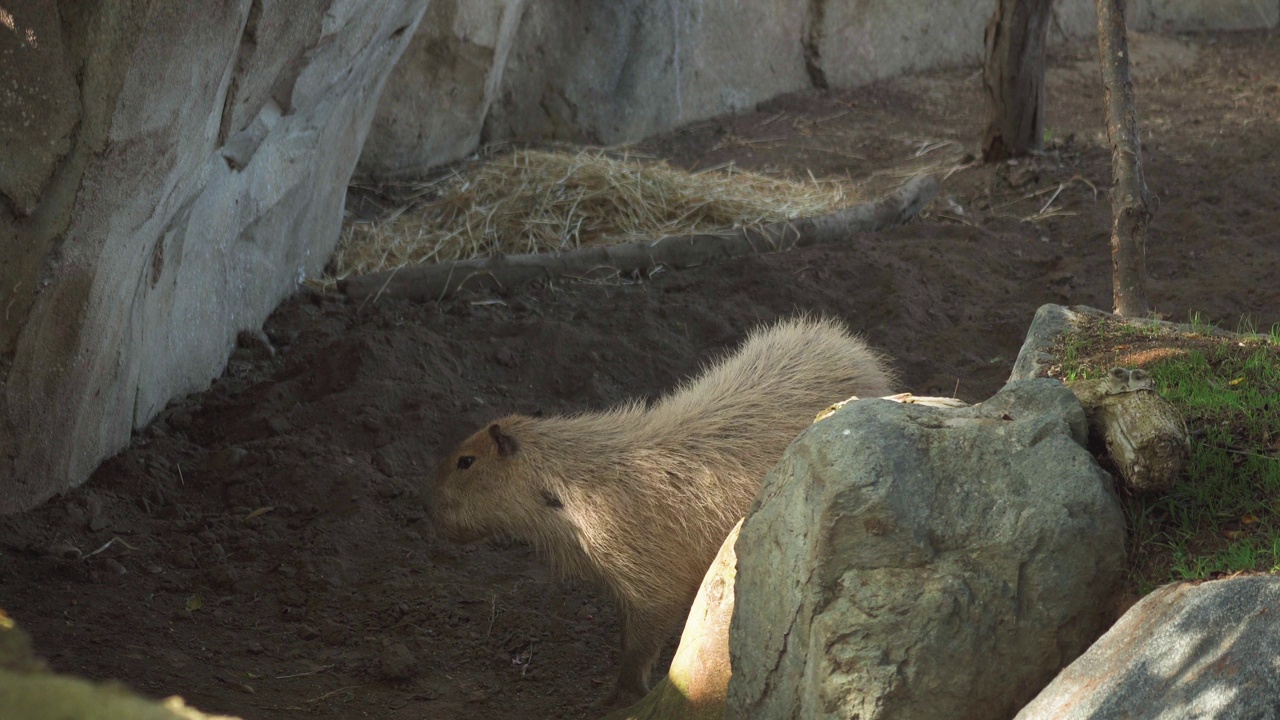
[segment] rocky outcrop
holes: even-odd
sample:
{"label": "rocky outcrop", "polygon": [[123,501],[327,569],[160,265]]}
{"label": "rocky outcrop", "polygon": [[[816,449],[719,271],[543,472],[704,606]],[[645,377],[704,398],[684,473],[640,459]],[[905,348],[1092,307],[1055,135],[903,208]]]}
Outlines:
{"label": "rocky outcrop", "polygon": [[1280,604],[1280,578],[1257,575],[1197,584],[1165,585],[1136,604],[1112,628],[1017,715],[1017,720],[1139,720],[1178,717],[1218,720],[1275,717],[1280,704],[1280,676],[1276,667],[1276,648],[1280,643],[1280,620],[1274,611]]}
{"label": "rocky outcrop", "polygon": [[357,175],[385,179],[416,175],[433,166],[463,158],[479,147],[483,123],[497,91],[527,0],[435,0],[430,5],[411,44],[389,77],[357,169]]}
{"label": "rocky outcrop", "polygon": [[1214,327],[1206,327],[1146,318],[1126,318],[1101,310],[1081,305],[1068,307],[1054,304],[1046,304],[1037,309],[1012,369],[1009,381],[1048,377],[1050,370],[1059,360],[1055,355],[1055,344],[1059,337],[1071,331],[1079,320],[1086,317],[1103,318],[1149,330],[1153,327],[1169,332],[1191,334],[1206,334],[1217,337],[1231,337],[1233,333]]}
{"label": "rocky outcrop", "polygon": [[500,95],[486,123],[486,135],[492,139],[531,138],[574,140],[605,144],[628,141],[691,121],[751,107],[778,94],[809,86],[800,41],[806,17],[805,0],[761,0],[754,2],[668,0],[661,2],[631,0],[603,3],[592,0],[561,0],[530,4],[505,70]]}
{"label": "rocky outcrop", "polygon": [[237,331],[256,327],[305,274],[320,270],[336,243],[347,181],[358,157],[383,81],[416,29],[427,0],[269,2],[246,0],[211,3],[6,3],[0,32],[0,85],[8,95],[0,121],[0,233],[5,249],[0,264],[0,512],[18,510],[84,480],[102,458],[118,449],[173,396],[201,389],[221,371]]}
{"label": "rocky outcrop", "polygon": [[728,691],[727,718],[823,717],[976,719],[1009,718],[1103,630],[1109,595],[1121,579],[1125,562],[1123,520],[1108,477],[1083,447],[1087,433],[1083,411],[1071,391],[1054,380],[1014,382],[980,406],[949,410],[870,399],[851,403],[802,434],[767,479],[737,542],[736,606],[729,634],[733,672]]}
{"label": "rocky outcrop", "polygon": [[[853,3],[824,0],[763,0],[748,3],[713,0],[616,1],[437,0],[384,95],[359,171],[376,179],[421,175],[433,166],[465,156],[486,141],[558,140],[607,144],[629,142],[694,121],[750,108],[777,95],[819,87],[848,88],[914,71],[981,62],[985,28],[994,6],[986,0],[940,0],[923,12],[918,5],[897,0],[864,0]],[[1130,29],[1170,31],[1275,27],[1280,4],[1250,0],[1133,0],[1129,3]],[[1096,0],[1058,0],[1050,30],[1051,43],[1096,33]],[[1096,75],[1096,63],[1086,63],[1085,71]]]}

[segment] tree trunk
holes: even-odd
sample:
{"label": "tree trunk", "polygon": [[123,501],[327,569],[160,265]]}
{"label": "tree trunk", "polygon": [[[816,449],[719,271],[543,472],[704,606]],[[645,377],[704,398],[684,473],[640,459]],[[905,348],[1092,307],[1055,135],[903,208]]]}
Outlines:
{"label": "tree trunk", "polygon": [[1133,317],[1147,315],[1149,308],[1145,288],[1145,247],[1147,227],[1152,216],[1150,196],[1143,173],[1134,92],[1131,80],[1125,16],[1125,0],[1098,0],[1098,37],[1109,140],[1112,148],[1113,184],[1110,194],[1113,213],[1112,240],[1114,312],[1122,316]]}
{"label": "tree trunk", "polygon": [[988,122],[983,145],[983,157],[986,162],[997,162],[1043,149],[1045,50],[1052,9],[1052,0],[998,0],[996,9],[986,28],[986,57],[983,77],[988,103]]}

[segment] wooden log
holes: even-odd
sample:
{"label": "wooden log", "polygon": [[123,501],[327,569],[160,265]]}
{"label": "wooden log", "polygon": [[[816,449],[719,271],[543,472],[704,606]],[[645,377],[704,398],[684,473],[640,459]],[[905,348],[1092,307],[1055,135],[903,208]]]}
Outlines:
{"label": "wooden log", "polygon": [[1075,382],[1070,386],[1085,409],[1091,433],[1104,442],[1107,453],[1117,468],[1125,485],[1136,492],[1162,492],[1170,489],[1188,460],[1190,450],[1188,433],[1180,413],[1155,390],[1149,374],[1140,369],[1113,368],[1104,378]]}
{"label": "wooden log", "polygon": [[726,235],[669,236],[653,242],[591,247],[564,253],[546,253],[471,259],[449,263],[403,268],[344,279],[337,285],[351,300],[362,303],[385,295],[420,301],[438,301],[463,288],[509,291],[536,280],[563,278],[596,280],[646,273],[660,266],[677,270],[719,260],[843,240],[853,233],[876,231],[900,225],[915,217],[938,193],[939,182],[929,175],[913,178],[896,191],[876,201],[849,207],[821,217],[743,228]]}

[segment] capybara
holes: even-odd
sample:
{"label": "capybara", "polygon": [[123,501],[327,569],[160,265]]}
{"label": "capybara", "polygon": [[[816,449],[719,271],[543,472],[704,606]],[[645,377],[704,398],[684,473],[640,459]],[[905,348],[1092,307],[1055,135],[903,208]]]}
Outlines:
{"label": "capybara", "polygon": [[560,417],[509,416],[495,421],[466,440],[437,466],[427,502],[438,533],[452,541],[469,542],[492,536],[512,537],[530,543],[560,574],[592,579],[608,588],[618,606],[622,631],[620,678],[607,703],[636,700],[647,692],[650,671],[663,645],[684,619],[703,577],[727,533],[747,511],[768,471],[777,463],[786,448],[825,406],[851,396],[878,397],[893,393],[893,379],[884,358],[834,320],[801,317],[754,330],[742,346],[649,407],[635,401],[607,411]]}

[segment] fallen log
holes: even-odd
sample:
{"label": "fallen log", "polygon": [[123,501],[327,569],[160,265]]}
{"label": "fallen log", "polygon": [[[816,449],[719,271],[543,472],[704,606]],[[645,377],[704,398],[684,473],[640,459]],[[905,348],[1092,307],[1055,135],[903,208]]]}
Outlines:
{"label": "fallen log", "polygon": [[1094,380],[1078,381],[1069,385],[1084,409],[1090,426],[1090,433],[1102,439],[1108,455],[1116,466],[1125,485],[1136,492],[1162,492],[1170,489],[1189,457],[1189,438],[1183,419],[1176,409],[1156,391],[1148,373],[1140,369],[1113,368],[1106,376]]}
{"label": "fallen log", "polygon": [[935,197],[939,189],[938,181],[929,175],[909,179],[901,188],[874,202],[848,207],[824,216],[738,229],[732,233],[665,237],[655,241],[585,248],[565,253],[545,253],[470,259],[449,263],[402,268],[343,279],[337,285],[351,300],[362,303],[386,296],[422,301],[439,301],[465,287],[476,290],[509,291],[536,280],[563,278],[585,280],[598,280],[647,273],[658,267],[682,269],[730,258],[840,241],[851,233],[877,231],[900,225],[912,219]]}

